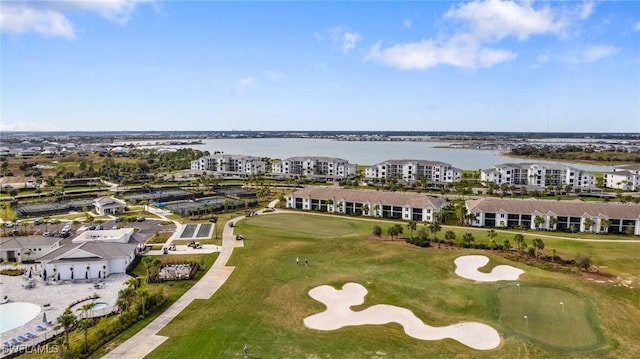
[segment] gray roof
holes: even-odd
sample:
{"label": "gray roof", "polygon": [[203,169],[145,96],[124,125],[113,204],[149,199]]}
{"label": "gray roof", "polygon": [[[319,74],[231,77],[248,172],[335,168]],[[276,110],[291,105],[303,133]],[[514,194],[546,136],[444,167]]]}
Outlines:
{"label": "gray roof", "polygon": [[412,159],[391,159],[372,166],[377,166],[381,164],[385,164],[404,165],[410,163],[417,163],[421,165],[427,165],[434,166],[438,165],[451,166],[451,164],[439,161],[424,160]]}
{"label": "gray roof", "polygon": [[105,206],[111,205],[120,206],[126,206],[126,202],[108,197],[102,197],[95,200],[96,203],[104,207]]}
{"label": "gray roof", "polygon": [[328,200],[328,199],[351,202],[362,203],[367,202],[398,206],[408,206],[414,208],[432,208],[439,209],[446,205],[446,200],[438,197],[432,197],[422,194],[406,192],[394,192],[367,190],[343,189],[336,187],[318,187],[310,186],[297,191],[289,196],[300,198],[307,198]]}
{"label": "gray roof", "polygon": [[613,218],[616,219],[640,219],[640,205],[636,204],[583,202],[578,200],[572,201],[567,201],[528,199],[512,199],[487,197],[481,199],[467,200],[466,205],[470,212],[481,212],[496,213],[500,212],[518,214],[530,214],[534,213],[547,214],[551,214],[557,216],[567,216],[580,217],[584,216]]}
{"label": "gray roof", "polygon": [[[61,260],[72,251],[78,249],[88,252],[94,257],[100,258],[105,260],[109,260],[113,258],[119,258],[129,256],[134,251],[137,246],[136,244],[129,244],[108,242],[90,241],[91,242],[75,243],[69,243],[51,252],[40,258],[41,261]],[[76,258],[84,261],[87,258]]]}
{"label": "gray roof", "polygon": [[310,160],[314,161],[333,162],[343,162],[348,163],[348,160],[343,159],[339,158],[328,157],[316,156],[294,156],[296,157],[291,157],[286,159],[285,161],[303,161]]}
{"label": "gray roof", "polygon": [[62,238],[53,237],[35,236],[20,236],[16,237],[5,237],[0,240],[0,246],[3,250],[14,249],[19,249],[24,248],[35,247],[50,246],[61,240]]}

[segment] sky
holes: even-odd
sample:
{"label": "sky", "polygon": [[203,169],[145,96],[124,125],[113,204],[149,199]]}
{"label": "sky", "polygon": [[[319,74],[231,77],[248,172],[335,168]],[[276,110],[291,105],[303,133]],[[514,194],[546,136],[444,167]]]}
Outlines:
{"label": "sky", "polygon": [[123,0],[98,1],[1,1],[0,6],[0,131],[289,130],[518,131],[555,132],[640,132],[640,1],[568,1],[558,2],[481,0],[462,2],[413,1],[409,2],[266,1],[256,2]]}

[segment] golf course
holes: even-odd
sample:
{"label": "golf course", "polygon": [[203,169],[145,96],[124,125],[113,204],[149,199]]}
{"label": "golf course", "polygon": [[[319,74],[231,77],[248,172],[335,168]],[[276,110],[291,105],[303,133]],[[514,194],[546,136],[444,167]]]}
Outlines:
{"label": "golf course", "polygon": [[[636,339],[640,326],[640,291],[635,287],[618,285],[616,281],[589,281],[576,274],[548,271],[505,259],[490,250],[422,248],[407,244],[401,239],[377,238],[372,235],[372,228],[376,223],[385,229],[389,222],[299,213],[279,213],[248,218],[236,223],[235,233],[245,235],[244,248],[235,249],[229,263],[236,268],[228,280],[210,300],[196,300],[157,334],[170,337],[147,357],[152,358],[242,358],[245,344],[249,350],[249,358],[623,358],[634,358],[640,356],[640,342]],[[350,311],[360,312],[379,305],[393,306],[396,311],[410,311],[424,326],[445,327],[471,322],[490,327],[500,335],[499,345],[487,350],[479,350],[452,339],[422,340],[409,336],[397,321],[372,324],[337,326],[335,330],[319,330],[305,326],[305,318],[327,311],[327,306],[309,294],[312,289],[327,285],[340,291],[349,282],[364,287],[365,298],[349,305]],[[580,242],[545,237],[546,248],[556,249],[561,255],[574,255],[579,251],[589,254],[596,265],[609,267],[614,275],[629,278],[640,275],[637,255],[640,243]],[[509,266],[524,272],[514,279],[482,283],[456,275],[456,259],[467,255],[488,256],[488,264],[477,270],[488,274],[495,266]],[[536,233],[530,232],[525,234],[528,242]]]}

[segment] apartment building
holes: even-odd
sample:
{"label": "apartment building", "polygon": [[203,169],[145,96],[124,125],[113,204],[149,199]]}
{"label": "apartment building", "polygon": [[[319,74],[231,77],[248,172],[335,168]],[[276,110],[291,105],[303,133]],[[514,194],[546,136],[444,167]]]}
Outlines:
{"label": "apartment building", "polygon": [[[636,204],[584,202],[579,200],[573,201],[558,201],[531,199],[512,199],[488,197],[480,199],[466,200],[467,213],[475,213],[475,220],[470,224],[479,227],[514,227],[523,226],[531,229],[560,230],[568,230],[573,226],[576,231],[602,233],[625,233],[630,229],[634,235],[640,235],[640,205]],[[541,217],[543,222],[536,224],[536,217]]]}
{"label": "apartment building", "polygon": [[394,218],[424,222],[431,222],[435,220],[435,214],[447,206],[447,201],[443,198],[438,198],[416,193],[345,189],[334,187],[322,187],[310,186],[285,196],[287,208],[321,211],[332,213],[356,214],[373,217]]}
{"label": "apartment building", "polygon": [[356,165],[350,163],[345,159],[326,157],[293,157],[277,162],[273,162],[271,172],[275,175],[279,174],[286,175],[302,175],[307,177],[311,177],[335,179],[342,179],[356,174]]}
{"label": "apartment building", "polygon": [[604,181],[605,187],[610,188],[628,191],[637,191],[640,187],[640,165],[631,165],[627,166],[622,166],[614,168],[613,172],[604,173]]}
{"label": "apartment building", "polygon": [[266,162],[261,160],[259,157],[240,155],[217,154],[215,155],[205,156],[191,162],[191,170],[198,171],[211,171],[220,175],[231,174],[229,175],[238,174],[249,175],[262,174],[266,173],[267,167]]}
{"label": "apartment building", "polygon": [[494,167],[494,168],[481,170],[480,177],[482,181],[498,184],[538,186],[539,187],[556,186],[561,185],[563,186],[570,185],[576,188],[581,188],[585,189],[595,187],[595,176],[585,171],[568,166],[559,164],[535,163],[506,163]]}
{"label": "apartment building", "polygon": [[393,178],[408,182],[423,180],[439,183],[449,183],[459,181],[462,177],[462,170],[454,167],[450,164],[438,161],[416,160],[408,160],[389,160],[370,166],[365,169],[365,179],[388,179]]}

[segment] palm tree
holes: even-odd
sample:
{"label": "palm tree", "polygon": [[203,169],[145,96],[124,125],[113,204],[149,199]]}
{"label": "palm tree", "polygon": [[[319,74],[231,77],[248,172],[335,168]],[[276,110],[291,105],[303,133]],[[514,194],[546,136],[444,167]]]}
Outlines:
{"label": "palm tree", "polygon": [[22,228],[23,227],[22,231],[23,235],[26,235],[27,233],[26,227],[27,228],[29,224],[29,223],[25,221],[24,220],[21,224]]}
{"label": "palm tree", "polygon": [[362,209],[363,214],[368,215],[369,213],[369,209],[370,209],[368,204],[364,203],[366,204],[363,204]]}
{"label": "palm tree", "polygon": [[375,217],[379,217],[380,215],[380,206],[379,204],[375,204],[373,208]]}
{"label": "palm tree", "polygon": [[545,247],[544,243],[541,239],[537,238],[536,238],[532,240],[532,246],[537,250],[535,251],[536,257],[537,257],[540,251]]}
{"label": "palm tree", "polygon": [[144,256],[142,260],[144,268],[145,268],[146,272],[146,279],[147,283],[150,283],[150,280],[151,268],[159,266],[162,263],[161,260],[153,256]]}
{"label": "palm tree", "polygon": [[435,240],[436,238],[437,240],[437,232],[438,232],[442,229],[440,223],[436,221],[432,222],[430,222],[428,226],[429,231],[433,234]]}
{"label": "palm tree", "polygon": [[503,247],[505,250],[510,251],[511,249],[511,244],[509,240],[507,239],[505,239],[503,243]]}
{"label": "palm tree", "polygon": [[81,314],[82,319],[78,321],[79,326],[83,329],[84,335],[84,348],[83,353],[87,353],[88,341],[88,329],[93,325],[93,320],[89,317],[89,313],[93,307],[94,303],[90,302],[82,305],[78,310]]}
{"label": "palm tree", "polygon": [[51,220],[51,224],[54,224],[56,227],[56,232],[60,231],[59,230],[59,224],[61,223],[60,219],[56,219],[58,218]]}
{"label": "palm tree", "polygon": [[604,218],[600,220],[600,224],[603,232],[608,233],[608,228],[610,227],[611,223],[609,219],[605,218]]}
{"label": "palm tree", "polygon": [[559,222],[557,217],[553,216],[549,218],[549,224],[552,230],[556,230],[556,227],[558,223]]}
{"label": "palm tree", "polygon": [[34,253],[33,252],[31,249],[27,249],[27,250],[22,253],[27,257],[28,262],[29,261],[31,260],[30,256]]}
{"label": "palm tree", "polygon": [[542,217],[537,215],[534,219],[534,222],[536,229],[540,230],[542,225],[543,223],[544,225],[545,219]]}
{"label": "palm tree", "polygon": [[460,221],[460,225],[463,226],[465,225],[465,221],[467,213],[466,207],[463,201],[462,203],[460,203],[456,204],[454,209],[456,216]]}
{"label": "palm tree", "polygon": [[72,225],[74,226],[74,231],[77,231],[78,225],[79,227],[80,221],[76,219],[72,221]]}
{"label": "palm tree", "polygon": [[591,218],[586,218],[584,221],[585,232],[586,231],[591,232],[592,230],[592,228],[595,223],[595,221]]}
{"label": "palm tree", "polygon": [[489,237],[490,241],[494,242],[494,238],[497,237],[498,234],[497,233],[494,229],[490,229],[489,231],[488,229],[487,236]]}
{"label": "palm tree", "polygon": [[58,351],[58,355],[59,359],[64,359],[64,337],[60,336],[56,338],[53,343],[57,346]]}
{"label": "palm tree", "polygon": [[1,224],[0,222],[0,227],[2,228],[3,232],[3,236],[4,236],[8,235],[6,233],[7,224],[6,222],[2,222]]}
{"label": "palm tree", "polygon": [[524,245],[524,237],[523,235],[518,233],[514,236],[514,240],[517,246],[517,249],[519,253],[523,253],[522,252]]}
{"label": "palm tree", "polygon": [[150,294],[147,289],[141,288],[137,291],[137,292],[139,299],[140,297],[141,309],[141,313],[144,318],[145,315],[147,302],[150,297]]}
{"label": "palm tree", "polygon": [[475,239],[476,238],[472,235],[474,234],[468,233],[468,232],[463,234],[463,239],[462,237],[463,243],[464,243],[468,246],[472,245],[471,244]]}
{"label": "palm tree", "polygon": [[410,238],[413,238],[413,231],[416,230],[417,226],[417,225],[416,221],[412,220],[407,223],[407,227],[409,228],[410,232]]}
{"label": "palm tree", "polygon": [[69,348],[69,332],[70,330],[76,322],[76,317],[68,307],[61,316],[57,318],[58,323],[58,327],[64,328],[65,336],[65,343],[67,348]]}

